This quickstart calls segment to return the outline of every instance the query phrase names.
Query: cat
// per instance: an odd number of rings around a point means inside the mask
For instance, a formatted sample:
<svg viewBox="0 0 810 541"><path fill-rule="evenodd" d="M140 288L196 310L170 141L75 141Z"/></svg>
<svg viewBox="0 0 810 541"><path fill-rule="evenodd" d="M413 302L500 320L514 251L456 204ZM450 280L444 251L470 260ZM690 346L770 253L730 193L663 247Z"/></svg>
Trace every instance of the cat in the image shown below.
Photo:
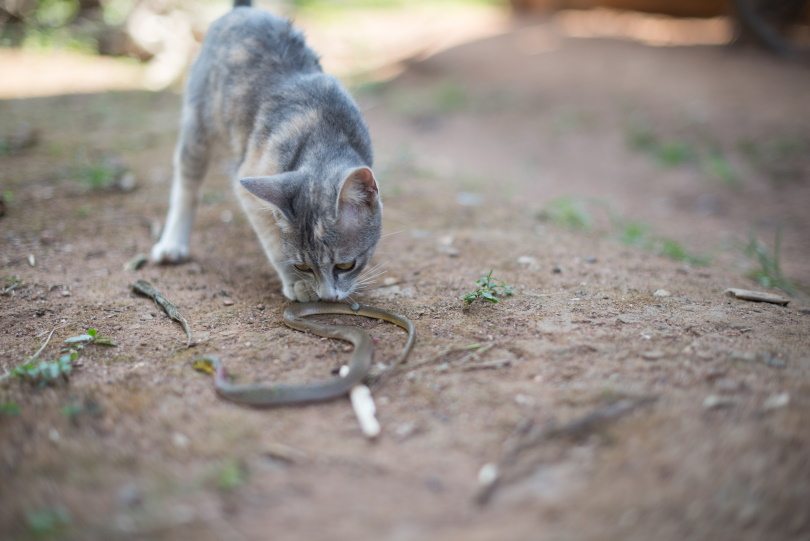
<svg viewBox="0 0 810 541"><path fill-rule="evenodd" d="M212 24L189 76L184 97L180 132L173 160L174 169L168 213L162 235L150 252L153 263L180 263L189 257L189 239L200 186L213 149L225 148L237 164L233 187L269 261L281 279L283 294L292 301L343 301L362 284L361 274L373 255L381 234L382 202L372 166L372 151L369 133L357 105L337 80L323 72L318 58L289 21L250 7L251 1L237 0L232 10Z"/></svg>

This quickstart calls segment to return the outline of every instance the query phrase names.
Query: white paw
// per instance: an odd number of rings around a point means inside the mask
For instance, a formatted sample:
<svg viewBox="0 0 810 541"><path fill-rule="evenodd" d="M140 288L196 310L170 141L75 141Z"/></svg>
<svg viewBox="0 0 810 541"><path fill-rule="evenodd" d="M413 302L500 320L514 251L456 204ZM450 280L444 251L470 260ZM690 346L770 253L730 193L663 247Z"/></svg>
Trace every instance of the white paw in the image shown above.
<svg viewBox="0 0 810 541"><path fill-rule="evenodd" d="M154 245L151 251L150 258L152 262L159 263L168 263L170 264L182 262L188 260L189 250L188 245L161 240L161 241Z"/></svg>
<svg viewBox="0 0 810 541"><path fill-rule="evenodd" d="M313 302L318 300L318 296L309 284L305 281L298 281L293 283L291 287L287 284L285 284L283 290L284 294L288 299L300 302Z"/></svg>

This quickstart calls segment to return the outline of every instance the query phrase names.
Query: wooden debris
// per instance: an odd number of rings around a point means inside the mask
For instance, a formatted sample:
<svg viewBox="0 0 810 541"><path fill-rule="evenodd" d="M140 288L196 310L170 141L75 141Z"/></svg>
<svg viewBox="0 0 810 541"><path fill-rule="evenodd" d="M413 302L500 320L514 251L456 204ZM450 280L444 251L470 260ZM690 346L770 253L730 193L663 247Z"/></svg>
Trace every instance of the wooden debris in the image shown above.
<svg viewBox="0 0 810 541"><path fill-rule="evenodd" d="M479 472L479 488L474 498L477 505L486 505L491 499L498 487L532 473L537 469L539 460L535 457L527 456L529 451L556 439L581 440L605 425L615 421L642 406L652 404L657 397L643 397L622 399L596 409L563 425L551 424L537 429L530 421L522 421L505 443L502 456L497 462L485 464Z"/></svg>
<svg viewBox="0 0 810 541"><path fill-rule="evenodd" d="M132 272L139 270L148 262L148 258L145 254L139 253L127 262L124 266L124 270Z"/></svg>
<svg viewBox="0 0 810 541"><path fill-rule="evenodd" d="M191 331L187 321L174 304L170 301L159 291L148 282L144 280L137 280L131 287L134 292L150 298L159 306L163 309L166 314L172 319L180 323L187 336L187 347L191 347L194 344Z"/></svg>
<svg viewBox="0 0 810 541"><path fill-rule="evenodd" d="M462 366L460 370L464 371L487 370L505 368L511 366L511 359L501 359L498 360L467 364Z"/></svg>
<svg viewBox="0 0 810 541"><path fill-rule="evenodd" d="M350 399L356 416L362 431L367 438L372 439L376 438L381 432L381 428L376 416L376 407L369 388L365 385L360 384L353 387L350 392ZM345 365L341 367L339 374L344 377L349 372L349 367Z"/></svg>
<svg viewBox="0 0 810 541"><path fill-rule="evenodd" d="M731 297L754 302L762 302L786 306L791 300L778 295L762 292L736 288L729 288L725 290L725 294Z"/></svg>

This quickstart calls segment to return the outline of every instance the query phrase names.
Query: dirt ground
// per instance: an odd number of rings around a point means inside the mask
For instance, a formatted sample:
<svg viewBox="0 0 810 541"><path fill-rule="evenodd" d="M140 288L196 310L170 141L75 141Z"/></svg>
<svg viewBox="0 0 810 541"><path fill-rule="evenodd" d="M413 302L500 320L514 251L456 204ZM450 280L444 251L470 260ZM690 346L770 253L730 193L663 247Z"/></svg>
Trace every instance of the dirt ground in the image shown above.
<svg viewBox="0 0 810 541"><path fill-rule="evenodd" d="M7 372L38 349L50 329L57 329L43 357L56 357L61 341L92 326L116 341L118 348L87 347L69 382L40 389L13 380L0 387L0 537L84 539L550 539L663 539L796 540L810 537L810 311L803 285L810 283L810 70L754 53L719 47L649 47L628 41L566 38L553 24L525 21L503 35L467 43L410 65L393 81L356 88L375 141L387 231L375 259L388 271L361 299L413 317L419 338L406 370L373 389L383 433L375 443L362 438L348 401L264 411L243 408L216 399L210 379L190 366L199 353L217 353L241 379L304 381L327 376L349 356L343 345L286 329L279 316L287 302L228 186L225 164L214 168L205 185L188 265L124 270L125 262L150 248L156 222L164 217L180 98L174 93L117 92L0 101L3 136L26 123L39 131L38 145L2 156L0 176L7 209L0 221L0 274L11 289L0 297L0 368ZM502 464L503 479L487 505L476 505L479 471L527 436L519 427L561 424L637 396L656 399L619 418L526 448L515 464ZM776 230L782 231L781 267L798 290L788 307L734 300L722 294L728 286L765 290L745 275L757 266L742 250L752 234L771 247ZM201 343L187 350L181 330L148 301L128 291L136 278L150 280L181 307ZM488 270L515 287L515 295L498 304L465 306L459 299ZM98 187L109 156L120 160L136 175L135 191ZM378 338L377 362L392 358L403 341L400 333L374 321L362 323ZM469 356L471 343L492 346L477 358ZM656 238L681 248L661 255ZM471 371L481 361L499 367Z"/></svg>

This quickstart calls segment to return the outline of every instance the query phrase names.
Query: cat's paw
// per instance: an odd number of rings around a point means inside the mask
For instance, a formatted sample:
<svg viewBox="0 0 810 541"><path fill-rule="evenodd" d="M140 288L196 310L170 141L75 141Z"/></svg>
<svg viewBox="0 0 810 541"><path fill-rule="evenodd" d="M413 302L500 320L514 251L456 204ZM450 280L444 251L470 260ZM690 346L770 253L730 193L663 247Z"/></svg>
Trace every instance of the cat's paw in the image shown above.
<svg viewBox="0 0 810 541"><path fill-rule="evenodd" d="M290 286L289 284L285 284L283 291L285 295L288 299L300 302L313 302L319 300L317 295L310 285L304 281L297 281Z"/></svg>
<svg viewBox="0 0 810 541"><path fill-rule="evenodd" d="M183 262L187 260L189 255L189 250L188 245L184 244L169 242L162 240L154 245L151 251L150 258L152 262L166 264L175 264Z"/></svg>

